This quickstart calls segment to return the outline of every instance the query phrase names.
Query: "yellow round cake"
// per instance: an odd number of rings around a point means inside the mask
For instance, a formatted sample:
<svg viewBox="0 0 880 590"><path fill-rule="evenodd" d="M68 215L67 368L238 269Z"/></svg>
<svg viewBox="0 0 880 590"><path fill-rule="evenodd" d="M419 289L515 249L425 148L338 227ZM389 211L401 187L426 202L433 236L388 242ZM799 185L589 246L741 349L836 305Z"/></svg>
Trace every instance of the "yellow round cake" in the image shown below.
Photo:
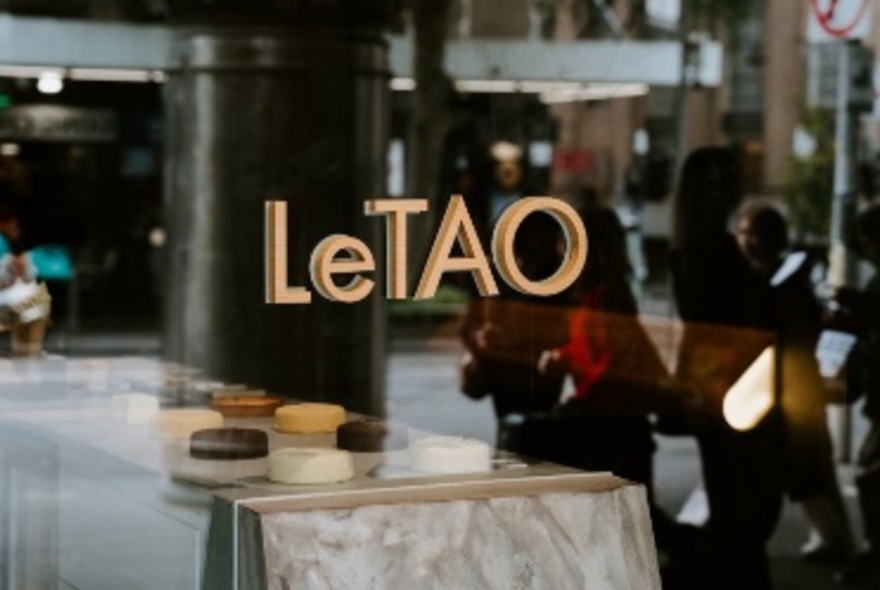
<svg viewBox="0 0 880 590"><path fill-rule="evenodd" d="M287 433L302 434L334 433L340 425L346 422L346 410L341 406L332 404L316 403L301 403L292 405L286 405L278 408L275 412L275 427L278 431Z"/></svg>

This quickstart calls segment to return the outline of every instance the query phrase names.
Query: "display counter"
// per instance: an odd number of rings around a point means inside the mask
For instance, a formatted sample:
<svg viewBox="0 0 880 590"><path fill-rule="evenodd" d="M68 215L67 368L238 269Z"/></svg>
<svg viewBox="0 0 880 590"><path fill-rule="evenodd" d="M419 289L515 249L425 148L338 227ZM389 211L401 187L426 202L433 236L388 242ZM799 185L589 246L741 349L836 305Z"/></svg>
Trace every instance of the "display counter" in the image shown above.
<svg viewBox="0 0 880 590"><path fill-rule="evenodd" d="M211 385L182 368L143 359L96 359L8 365L0 386L0 497L3 517L2 588L186 588L229 589L536 588L658 589L660 585L645 490L606 473L586 473L495 452L489 472L452 475L424 475L409 468L405 452L355 453L355 478L344 483L325 485L284 485L267 480L267 459L216 461L191 458L188 442L158 439L150 417L168 405L198 405ZM335 435L294 435L275 432L271 418L228 418L225 425L259 429L268 434L270 448L335 445ZM431 433L409 429L410 442Z"/></svg>

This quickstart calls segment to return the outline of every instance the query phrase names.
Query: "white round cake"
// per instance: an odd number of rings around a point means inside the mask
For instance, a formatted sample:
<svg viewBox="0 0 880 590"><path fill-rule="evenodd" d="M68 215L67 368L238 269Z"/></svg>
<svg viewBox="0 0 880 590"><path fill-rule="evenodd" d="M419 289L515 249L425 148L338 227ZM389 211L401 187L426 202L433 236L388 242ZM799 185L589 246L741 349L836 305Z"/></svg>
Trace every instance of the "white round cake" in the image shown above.
<svg viewBox="0 0 880 590"><path fill-rule="evenodd" d="M424 438L412 444L409 449L410 466L415 470L428 473L445 474L483 472L490 470L491 464L491 450L489 445L481 441L459 437L443 436Z"/></svg>
<svg viewBox="0 0 880 590"><path fill-rule="evenodd" d="M126 423L131 424L144 425L148 424L160 409L159 399L155 396L144 393L139 393L134 392L130 393L116 394L111 397L111 407L120 412Z"/></svg>
<svg viewBox="0 0 880 590"><path fill-rule="evenodd" d="M279 407L275 412L275 428L279 431L289 433L302 434L335 433L338 427L346 422L346 411L342 406L323 403L300 403Z"/></svg>
<svg viewBox="0 0 880 590"><path fill-rule="evenodd" d="M154 418L153 427L155 435L161 438L171 440L188 440L194 432L205 429L222 428L224 424L223 415L216 411L200 408L175 408L160 410Z"/></svg>
<svg viewBox="0 0 880 590"><path fill-rule="evenodd" d="M341 482L352 479L355 475L353 459L350 452L337 449L325 448L284 448L272 452L269 456L269 471L268 478L275 482L290 484L325 484Z"/></svg>

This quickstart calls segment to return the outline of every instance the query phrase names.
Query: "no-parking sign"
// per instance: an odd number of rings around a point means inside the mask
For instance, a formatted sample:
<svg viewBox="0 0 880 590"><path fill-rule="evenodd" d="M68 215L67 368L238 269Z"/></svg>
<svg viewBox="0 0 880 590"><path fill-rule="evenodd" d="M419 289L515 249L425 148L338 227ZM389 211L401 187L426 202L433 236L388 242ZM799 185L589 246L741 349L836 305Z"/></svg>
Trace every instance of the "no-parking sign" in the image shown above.
<svg viewBox="0 0 880 590"><path fill-rule="evenodd" d="M865 38L871 31L871 6L874 0L809 0L810 8L807 35L809 42L831 42Z"/></svg>

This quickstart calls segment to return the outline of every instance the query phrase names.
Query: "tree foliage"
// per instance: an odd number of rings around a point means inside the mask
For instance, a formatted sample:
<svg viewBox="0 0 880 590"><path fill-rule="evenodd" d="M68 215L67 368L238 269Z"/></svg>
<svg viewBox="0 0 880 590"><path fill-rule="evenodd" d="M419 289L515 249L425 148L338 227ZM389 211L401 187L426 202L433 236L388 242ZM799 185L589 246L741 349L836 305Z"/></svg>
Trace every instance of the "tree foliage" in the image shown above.
<svg viewBox="0 0 880 590"><path fill-rule="evenodd" d="M815 140L815 149L811 155L799 157L795 155L789 160L785 183L783 189L785 199L790 209L791 222L798 234L803 237L816 237L827 236L830 228L830 216L833 188L834 154L834 123L832 113L826 109L805 109L801 117L800 127Z"/></svg>

